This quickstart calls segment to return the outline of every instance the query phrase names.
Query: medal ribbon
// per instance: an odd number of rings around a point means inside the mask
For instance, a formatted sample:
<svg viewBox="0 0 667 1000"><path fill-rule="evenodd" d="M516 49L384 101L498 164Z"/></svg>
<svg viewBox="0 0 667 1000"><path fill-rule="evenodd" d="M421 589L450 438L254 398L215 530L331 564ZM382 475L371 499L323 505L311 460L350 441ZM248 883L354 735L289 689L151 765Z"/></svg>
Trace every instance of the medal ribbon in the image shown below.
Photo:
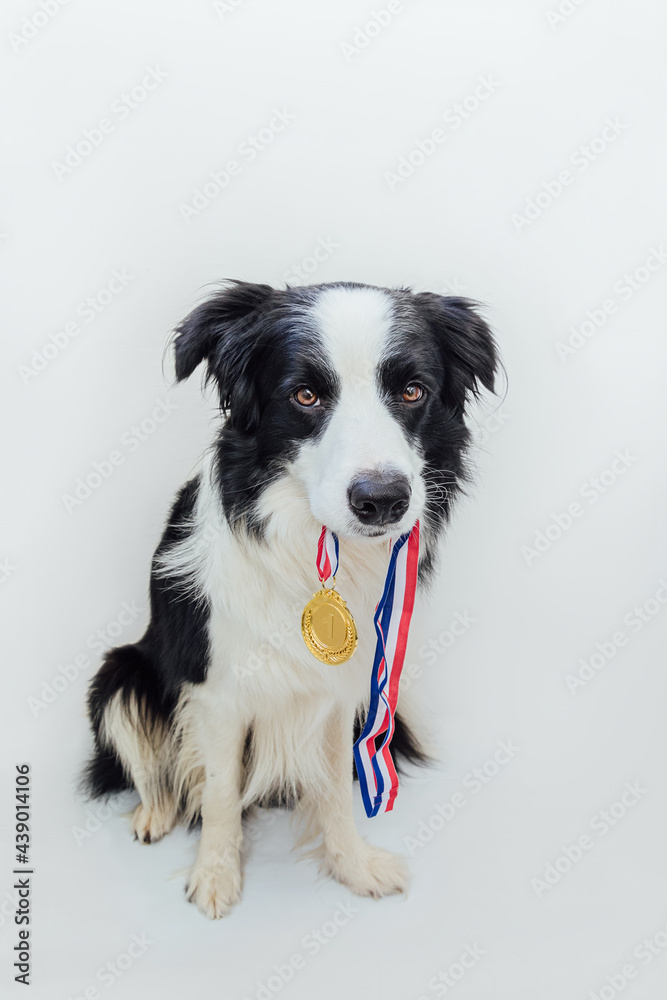
<svg viewBox="0 0 667 1000"><path fill-rule="evenodd" d="M339 544L338 537L332 532L323 526L318 542L317 555L317 568L320 581L323 585L327 579L335 577L338 570L339 560Z"/></svg>
<svg viewBox="0 0 667 1000"><path fill-rule="evenodd" d="M396 728L394 720L416 590L419 554L419 524L418 520L412 530L400 536L393 546L382 596L376 608L374 620L377 638L371 678L369 709L363 731L354 746L354 757L365 810L368 817L392 810L398 791L399 781L389 748ZM318 546L318 570L321 582L328 577L322 575L333 565L338 566L338 540L334 533L323 527ZM376 751L376 739L384 732L384 740ZM335 564L331 560L331 552L335 552Z"/></svg>

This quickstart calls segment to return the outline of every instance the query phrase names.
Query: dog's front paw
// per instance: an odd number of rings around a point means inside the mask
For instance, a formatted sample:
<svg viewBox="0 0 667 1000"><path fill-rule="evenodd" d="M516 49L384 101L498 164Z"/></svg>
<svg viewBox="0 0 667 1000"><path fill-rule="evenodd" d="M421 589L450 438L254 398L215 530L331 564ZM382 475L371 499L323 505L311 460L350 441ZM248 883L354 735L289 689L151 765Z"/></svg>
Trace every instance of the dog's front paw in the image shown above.
<svg viewBox="0 0 667 1000"><path fill-rule="evenodd" d="M227 915L233 906L241 898L242 880L240 857L238 850L231 850L225 854L208 856L197 860L190 874L186 890L187 901L195 903L201 912L211 919L219 919Z"/></svg>
<svg viewBox="0 0 667 1000"><path fill-rule="evenodd" d="M325 862L328 872L337 880L348 887L358 895L378 898L389 895L406 892L409 884L410 873L404 858L383 849L369 845L362 839L353 851L348 851L326 855Z"/></svg>
<svg viewBox="0 0 667 1000"><path fill-rule="evenodd" d="M168 800L159 805L147 806L141 803L136 807L132 816L131 825L136 839L145 844L155 843L172 830L176 820L176 810L172 802Z"/></svg>

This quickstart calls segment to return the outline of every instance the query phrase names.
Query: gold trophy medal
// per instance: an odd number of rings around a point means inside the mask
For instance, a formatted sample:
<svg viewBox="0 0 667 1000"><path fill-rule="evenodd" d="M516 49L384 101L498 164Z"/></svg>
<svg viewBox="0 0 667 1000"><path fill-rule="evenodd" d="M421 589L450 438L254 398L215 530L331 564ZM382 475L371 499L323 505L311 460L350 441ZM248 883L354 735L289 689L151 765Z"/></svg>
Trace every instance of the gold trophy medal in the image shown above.
<svg viewBox="0 0 667 1000"><path fill-rule="evenodd" d="M321 588L305 606L302 616L301 625L304 640L311 653L320 661L327 664L341 664L350 659L357 647L358 639L354 618L347 607L346 603L334 589Z"/></svg>

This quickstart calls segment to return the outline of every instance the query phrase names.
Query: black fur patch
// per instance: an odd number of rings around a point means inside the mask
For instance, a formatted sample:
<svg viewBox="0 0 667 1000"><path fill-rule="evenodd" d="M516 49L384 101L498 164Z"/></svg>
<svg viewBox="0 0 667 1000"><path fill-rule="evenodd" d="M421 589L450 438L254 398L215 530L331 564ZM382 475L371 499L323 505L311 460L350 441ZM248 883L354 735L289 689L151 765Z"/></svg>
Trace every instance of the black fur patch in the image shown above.
<svg viewBox="0 0 667 1000"><path fill-rule="evenodd" d="M425 460L424 479L426 496L425 523L432 536L437 536L451 516L452 507L467 479L466 454L470 444L470 434L464 419L466 406L470 399L477 396L481 385L492 392L498 362L494 341L488 326L475 310L475 304L468 299L399 291L394 293L397 320L390 354L383 361L377 373L378 382L387 404ZM407 407L397 402L401 389L411 383L419 383L426 391L422 400ZM420 581L426 579L433 568L433 551L423 545L420 562Z"/></svg>
<svg viewBox="0 0 667 1000"><path fill-rule="evenodd" d="M194 310L178 328L175 346L177 379L186 378L201 361L206 361L206 380L217 383L221 407L228 415L217 442L217 473L225 515L232 527L240 525L259 537L263 529L255 510L262 491L295 455L301 441L322 434L339 394L336 376L327 366L319 339L307 314L316 299L316 288L276 291L268 287L234 282L224 288L216 297ZM311 409L298 406L293 399L295 391L306 385L314 389L322 400L322 405Z"/></svg>
<svg viewBox="0 0 667 1000"><path fill-rule="evenodd" d="M159 673L161 682L170 696L177 697L183 682L200 683L206 679L209 655L208 627L210 608L203 599L193 596L186 584L182 580L155 574L155 561L171 546L189 536L192 530L192 522L199 486L199 478L194 478L182 488L172 508L167 526L155 554L150 584L150 621L147 631L140 644L149 654Z"/></svg>
<svg viewBox="0 0 667 1000"><path fill-rule="evenodd" d="M180 580L163 579L153 572L150 585L150 621L145 634L139 642L116 648L108 653L89 687L88 708L95 741L95 750L83 776L83 789L93 797L105 796L132 786L117 756L102 744L100 731L104 709L119 691L124 705L137 704L141 723L148 732L155 724L170 725L183 682L199 683L205 681L208 664L208 606L190 595ZM199 480L193 479L181 490L173 507L156 555L190 533Z"/></svg>

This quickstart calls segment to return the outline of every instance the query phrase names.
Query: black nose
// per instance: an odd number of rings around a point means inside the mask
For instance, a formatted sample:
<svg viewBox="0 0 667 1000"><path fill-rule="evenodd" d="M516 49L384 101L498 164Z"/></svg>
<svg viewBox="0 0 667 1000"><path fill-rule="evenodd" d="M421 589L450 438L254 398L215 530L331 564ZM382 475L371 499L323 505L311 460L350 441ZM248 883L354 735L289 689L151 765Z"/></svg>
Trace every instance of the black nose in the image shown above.
<svg viewBox="0 0 667 1000"><path fill-rule="evenodd" d="M374 525L386 525L398 522L408 509L412 490L405 475L394 473L370 472L361 475L351 482L348 492L349 505L353 512L363 524Z"/></svg>

